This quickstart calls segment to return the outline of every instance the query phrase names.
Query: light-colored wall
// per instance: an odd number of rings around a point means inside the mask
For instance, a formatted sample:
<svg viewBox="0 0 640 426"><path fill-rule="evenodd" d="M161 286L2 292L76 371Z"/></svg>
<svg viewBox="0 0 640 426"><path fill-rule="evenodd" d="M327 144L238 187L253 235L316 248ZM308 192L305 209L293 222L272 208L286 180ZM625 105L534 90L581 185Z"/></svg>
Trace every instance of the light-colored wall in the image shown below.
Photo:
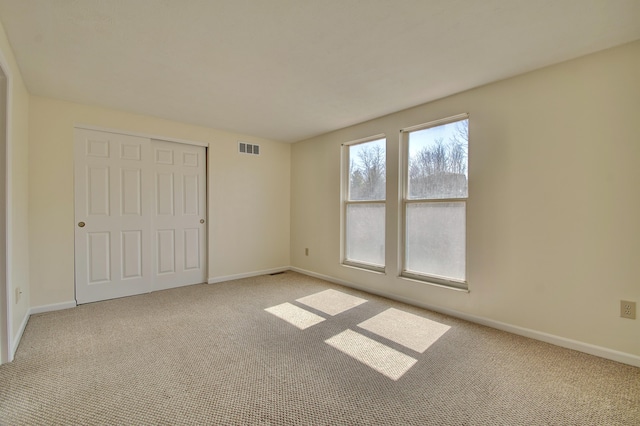
<svg viewBox="0 0 640 426"><path fill-rule="evenodd" d="M10 99L10 136L8 140L11 170L9 178L10 186L9 190L11 202L9 232L11 242L8 248L11 261L10 267L9 288L9 293L12 297L11 303L12 317L12 333L11 340L14 342L26 319L30 301L29 284L28 207L28 123L29 95L24 84L12 50L8 42L4 29L0 23L0 51L11 78ZM20 288L22 294L19 302L15 301L15 288ZM1 296L0 303L5 304L4 294Z"/></svg>
<svg viewBox="0 0 640 426"><path fill-rule="evenodd" d="M620 299L640 301L640 61L640 41L485 86L295 144L292 150L292 220L291 259L294 267L416 302L630 354L640 356L640 321L619 318ZM469 293L452 290L398 278L398 149L399 129L465 112L470 113L470 187L467 228ZM382 133L387 134L387 182L386 275L340 266L340 143ZM307 246L311 255L303 255Z"/></svg>
<svg viewBox="0 0 640 426"><path fill-rule="evenodd" d="M290 219L290 145L283 143L103 108L32 96L30 102L29 133L29 195L31 306L36 307L72 301L74 297L74 258L73 133L74 124L83 124L134 132L209 143L208 168L208 221L209 225L208 262L210 280L252 272L289 266ZM261 144L261 153L258 157L237 154L237 144L239 140Z"/></svg>

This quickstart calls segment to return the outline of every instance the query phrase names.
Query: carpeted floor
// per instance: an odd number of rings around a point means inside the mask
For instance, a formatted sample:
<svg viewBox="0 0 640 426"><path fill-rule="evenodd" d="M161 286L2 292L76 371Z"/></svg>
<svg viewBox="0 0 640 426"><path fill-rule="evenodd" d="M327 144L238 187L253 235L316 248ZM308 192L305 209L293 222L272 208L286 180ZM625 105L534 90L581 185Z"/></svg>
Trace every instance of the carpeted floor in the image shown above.
<svg viewBox="0 0 640 426"><path fill-rule="evenodd" d="M81 306L77 308L31 316L14 362L0 366L0 425L182 424L230 424L511 425L640 425L640 369L491 329L291 272L289 272L211 285L204 284Z"/></svg>

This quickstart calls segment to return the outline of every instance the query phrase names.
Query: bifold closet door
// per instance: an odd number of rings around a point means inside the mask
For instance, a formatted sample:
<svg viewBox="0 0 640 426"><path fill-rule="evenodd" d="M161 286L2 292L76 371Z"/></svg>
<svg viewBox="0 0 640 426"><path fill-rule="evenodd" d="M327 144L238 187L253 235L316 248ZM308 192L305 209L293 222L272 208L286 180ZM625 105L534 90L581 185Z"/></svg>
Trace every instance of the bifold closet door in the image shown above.
<svg viewBox="0 0 640 426"><path fill-rule="evenodd" d="M158 290L206 282L206 174L205 147L152 140L153 176L153 193L154 203L152 211L154 257L153 264L153 289Z"/></svg>
<svg viewBox="0 0 640 426"><path fill-rule="evenodd" d="M143 293L151 291L152 276L151 247L151 176L147 171L151 153L149 139L83 129L75 129L75 265L76 299L79 304Z"/></svg>

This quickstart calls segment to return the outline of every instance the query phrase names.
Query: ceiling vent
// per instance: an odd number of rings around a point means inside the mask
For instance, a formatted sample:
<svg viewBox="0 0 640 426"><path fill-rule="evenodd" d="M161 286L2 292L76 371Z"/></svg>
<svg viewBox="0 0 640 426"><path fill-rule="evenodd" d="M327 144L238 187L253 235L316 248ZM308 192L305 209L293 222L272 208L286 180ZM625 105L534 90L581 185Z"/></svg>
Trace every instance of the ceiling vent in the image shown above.
<svg viewBox="0 0 640 426"><path fill-rule="evenodd" d="M244 142L239 142L238 145L239 153L244 154L260 155L260 146L256 144L252 144Z"/></svg>

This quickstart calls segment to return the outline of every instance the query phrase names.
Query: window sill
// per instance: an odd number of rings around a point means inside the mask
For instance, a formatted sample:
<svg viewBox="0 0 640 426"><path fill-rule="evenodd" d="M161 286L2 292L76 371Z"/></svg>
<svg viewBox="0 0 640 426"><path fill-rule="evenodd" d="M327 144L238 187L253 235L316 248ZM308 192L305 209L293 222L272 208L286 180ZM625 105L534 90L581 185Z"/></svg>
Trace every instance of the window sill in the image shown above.
<svg viewBox="0 0 640 426"><path fill-rule="evenodd" d="M403 280L414 282L421 284L424 284L450 290L466 293L470 293L470 290L467 288L463 288L444 284L428 280L428 277L421 279L411 276L399 275L399 278Z"/></svg>
<svg viewBox="0 0 640 426"><path fill-rule="evenodd" d="M373 266L369 267L368 265L364 264L354 263L350 262L346 262L342 261L341 266L348 268L372 273L382 275L386 275L386 272L384 268L376 267Z"/></svg>

